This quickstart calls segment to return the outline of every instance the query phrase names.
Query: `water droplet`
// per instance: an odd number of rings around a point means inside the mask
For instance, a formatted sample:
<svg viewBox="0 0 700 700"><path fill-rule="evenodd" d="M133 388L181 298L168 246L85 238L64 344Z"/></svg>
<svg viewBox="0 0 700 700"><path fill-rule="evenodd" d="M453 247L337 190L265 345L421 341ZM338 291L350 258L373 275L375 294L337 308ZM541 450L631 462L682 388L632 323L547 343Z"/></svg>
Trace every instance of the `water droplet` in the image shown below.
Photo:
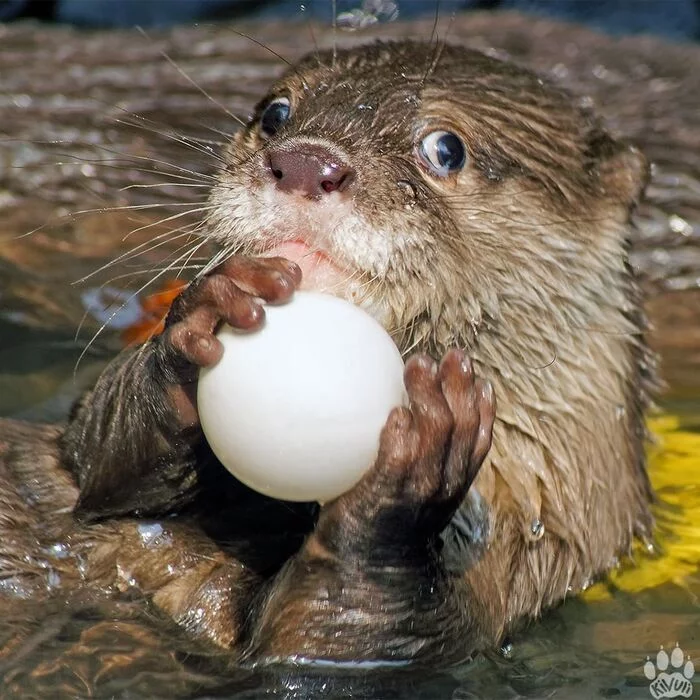
<svg viewBox="0 0 700 700"><path fill-rule="evenodd" d="M403 179L396 182L406 200L403 205L409 209L415 207L416 201L417 191L414 185L408 180Z"/></svg>
<svg viewBox="0 0 700 700"><path fill-rule="evenodd" d="M352 31L359 29L363 29L377 23L378 19L376 16L366 12L359 8L356 8L349 11L337 14L336 23L337 27L345 30Z"/></svg>
<svg viewBox="0 0 700 700"><path fill-rule="evenodd" d="M654 665L647 656L647 660L644 666L644 674L646 678L650 681L654 679L656 675L656 671Z"/></svg>
<svg viewBox="0 0 700 700"><path fill-rule="evenodd" d="M137 581L131 572L124 569L120 563L117 563L116 570L117 568L117 575L118 579L117 586L120 591L125 592L130 587L137 587Z"/></svg>
<svg viewBox="0 0 700 700"><path fill-rule="evenodd" d="M59 587L61 582L60 575L54 569L50 569L48 573L47 580L47 585L49 589L54 589Z"/></svg>
<svg viewBox="0 0 700 700"><path fill-rule="evenodd" d="M684 658L682 650L676 642L676 646L673 650L671 654L671 663L674 668L679 668L682 666Z"/></svg>
<svg viewBox="0 0 700 700"><path fill-rule="evenodd" d="M677 215L673 215L669 217L669 226L673 232L687 237L693 235L693 227L689 222Z"/></svg>
<svg viewBox="0 0 700 700"><path fill-rule="evenodd" d="M29 107L32 103L32 99L30 95L26 94L21 94L14 97L13 101L16 106L20 108L25 108Z"/></svg>
<svg viewBox="0 0 700 700"><path fill-rule="evenodd" d="M606 79L610 73L606 67L602 64L598 64L593 68L592 72L595 77L602 80Z"/></svg>
<svg viewBox="0 0 700 700"><path fill-rule="evenodd" d="M65 543L59 543L61 542L53 544L47 548L47 553L54 558L59 559L64 559L70 556L70 551L68 545Z"/></svg>
<svg viewBox="0 0 700 700"><path fill-rule="evenodd" d="M0 591L9 592L13 597L25 599L29 598L31 594L27 589L20 578L15 576L10 576L6 578L0 579Z"/></svg>
<svg viewBox="0 0 700 700"><path fill-rule="evenodd" d="M145 547L151 548L170 543L171 539L160 523L140 523L137 527L142 542Z"/></svg>
<svg viewBox="0 0 700 700"><path fill-rule="evenodd" d="M79 555L76 557L77 563L77 568L82 581L86 579L88 571L87 561L83 555Z"/></svg>
<svg viewBox="0 0 700 700"><path fill-rule="evenodd" d="M557 63L552 70L552 73L557 79L562 80L566 78L569 74L569 70L567 66L562 63Z"/></svg>
<svg viewBox="0 0 700 700"><path fill-rule="evenodd" d="M534 540L538 540L542 538L545 532L545 527L543 523L538 519L534 519L531 524L530 529L531 534Z"/></svg>
<svg viewBox="0 0 700 700"><path fill-rule="evenodd" d="M660 650L657 655L656 665L659 670L664 671L668 668L669 662L669 657L667 653L661 645Z"/></svg>

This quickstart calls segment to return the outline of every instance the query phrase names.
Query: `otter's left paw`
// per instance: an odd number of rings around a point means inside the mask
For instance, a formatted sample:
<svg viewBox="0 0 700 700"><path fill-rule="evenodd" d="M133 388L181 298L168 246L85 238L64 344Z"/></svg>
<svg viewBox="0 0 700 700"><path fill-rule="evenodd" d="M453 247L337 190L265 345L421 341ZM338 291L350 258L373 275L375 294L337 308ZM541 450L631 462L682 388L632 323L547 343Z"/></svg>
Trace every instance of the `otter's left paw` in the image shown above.
<svg viewBox="0 0 700 700"><path fill-rule="evenodd" d="M471 362L459 351L451 350L438 367L434 361L424 356L411 358L405 368L405 382L410 402L409 408L394 408L382 433L378 457L374 466L356 487L324 507L316 532L322 542L331 549L365 547L384 549L404 544L413 546L438 534L447 524L463 499L490 447L495 410L495 398L490 384L475 377Z"/></svg>

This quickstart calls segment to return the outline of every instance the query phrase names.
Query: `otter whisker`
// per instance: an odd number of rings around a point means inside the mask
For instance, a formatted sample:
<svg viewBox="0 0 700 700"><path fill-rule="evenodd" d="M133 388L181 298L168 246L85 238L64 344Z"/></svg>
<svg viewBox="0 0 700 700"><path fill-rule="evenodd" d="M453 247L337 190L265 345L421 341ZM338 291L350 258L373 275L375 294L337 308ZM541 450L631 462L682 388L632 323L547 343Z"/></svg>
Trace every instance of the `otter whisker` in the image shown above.
<svg viewBox="0 0 700 700"><path fill-rule="evenodd" d="M119 312L128 303L139 296L145 290L163 276L175 268L180 261L186 259L189 251L179 256L164 268L159 271L147 282L142 285L127 298L121 306L117 309L104 321L93 335L79 355L74 368L74 376L77 371L83 358L92 346L101 333L106 329ZM82 321L76 332L76 341L82 324ZM196 246L201 247L202 242L198 242Z"/></svg>
<svg viewBox="0 0 700 700"><path fill-rule="evenodd" d="M434 53L426 70L419 84L419 90L422 90L430 76L435 72L447 44L447 35L448 35L455 17L455 13L453 12L446 32L445 39L440 41L436 30L439 14L439 2L436 8L436 15L433 30L434 34L431 34L431 43L434 35L436 44Z"/></svg>
<svg viewBox="0 0 700 700"><path fill-rule="evenodd" d="M335 70L337 57L337 36L338 32L337 13L337 0L331 0L332 18L332 35L333 39L332 48L332 61L331 66L332 70Z"/></svg>
<svg viewBox="0 0 700 700"><path fill-rule="evenodd" d="M197 207L193 209L188 209L183 212L179 212L154 222L149 223L134 229L122 239L125 240L132 235L139 232L174 221L183 217L209 211L214 207L210 204ZM188 205L192 206L193 202Z"/></svg>
<svg viewBox="0 0 700 700"><path fill-rule="evenodd" d="M162 165L169 169L173 169L177 172L172 173L168 172L168 175L175 177L179 172L193 177L193 181L197 182L202 180L216 182L215 176L178 165L171 162L160 159L147 156L131 155L128 159L143 160L149 162L147 163ZM163 171L152 170L152 174L158 174L162 175ZM118 152L103 148L102 150L116 153Z"/></svg>
<svg viewBox="0 0 700 700"><path fill-rule="evenodd" d="M73 215L83 215L93 213L99 213L119 211L148 211L160 208L174 206L191 207L203 204L206 200L202 199L194 202L184 202L164 203L153 203L141 204L119 205L79 210ZM210 208L206 206L198 209L190 210L194 213ZM189 212L178 212L175 217L182 216Z"/></svg>
<svg viewBox="0 0 700 700"><path fill-rule="evenodd" d="M143 255L150 253L166 244L171 244L185 236L189 241L194 238L201 239L208 242L208 238L199 233L199 224L187 225L169 231L169 236L156 244L157 238L150 239L155 243L152 246L144 248L138 247L121 256L120 264L126 264ZM166 259L177 253L179 249L174 251L170 251ZM105 267L111 267L110 263Z"/></svg>
<svg viewBox="0 0 700 700"><path fill-rule="evenodd" d="M177 173L183 173L194 177L194 181L210 180L215 181L214 176L187 168L180 164L163 160L154 156L131 154L127 157L120 151L103 144L56 141L47 142L33 141L33 143L54 146L65 144L74 148L97 149L105 153L113 154L117 157L112 160L107 160L74 153L55 153L59 157L64 157L69 160L52 163L43 163L38 166L31 164L9 167L25 169L35 167L57 167L66 166L81 162L93 165L108 165L111 169L158 174L163 174L161 170L138 168L134 167L134 162L141 161L164 166L172 177L182 177ZM178 142L204 155L218 163L222 163L223 159L211 149L196 149L192 144L185 141ZM161 131L152 130L159 135L163 135ZM136 125L140 128L145 129L142 125ZM114 120L118 123L125 123L118 120Z"/></svg>
<svg viewBox="0 0 700 700"><path fill-rule="evenodd" d="M247 40L260 47L280 60L291 68L293 64L287 59L268 45L261 41L250 35L235 29L229 27L229 31Z"/></svg>
<svg viewBox="0 0 700 700"><path fill-rule="evenodd" d="M162 129L151 128L137 122L119 118L115 118L113 123L131 126L137 126L145 131L155 134L160 137L165 138L173 142L184 146L217 162L223 163L224 159L210 145L197 143L200 139L192 138L174 131L170 131ZM214 141L212 145L221 146L224 144Z"/></svg>
<svg viewBox="0 0 700 700"><path fill-rule="evenodd" d="M73 284L80 284L84 283L103 271L117 264L132 260L140 255L148 253L162 246L185 236L190 236L195 235L196 227L191 230L175 231L170 230L151 239L118 256L74 282Z"/></svg>
<svg viewBox="0 0 700 700"><path fill-rule="evenodd" d="M134 280L145 275L151 275L157 272L169 272L167 266L149 266L138 269L134 269L114 276L104 281L100 288L104 286L110 286L121 282ZM209 257L192 258L186 266L180 266L178 270L185 271L200 270L209 258ZM167 257L164 262L168 259Z"/></svg>
<svg viewBox="0 0 700 700"><path fill-rule="evenodd" d="M196 276L196 280L206 275L214 269L220 264L226 261L227 259L241 250L241 245L229 245L220 249L204 266Z"/></svg>
<svg viewBox="0 0 700 700"><path fill-rule="evenodd" d="M224 138L224 141L210 139L173 129L171 123L160 121L117 105L105 105L120 111L125 117L112 117L113 121L140 129L165 139L174 141L188 147L195 148L201 145L224 146L233 135L233 132L224 131L210 124L197 123L198 127ZM218 157L218 155L206 149L203 154L210 156Z"/></svg>
<svg viewBox="0 0 700 700"><path fill-rule="evenodd" d="M104 159L81 157L70 153L71 161L56 161L52 163L42 164L42 167L57 167L72 166L78 163L83 163L94 166L102 166L107 168L111 171L122 171L162 176L166 175L170 178L181 181L195 183L203 183L203 181L211 181L203 184L211 188L211 182L215 182L216 178L212 175L202 172L190 171L192 175L185 175L152 168L134 167L133 163L120 159ZM175 182L165 182L163 186L172 186L176 184ZM143 157L143 159L153 162L151 158ZM29 167L27 166L11 166L14 167ZM163 161L164 165L169 162Z"/></svg>
<svg viewBox="0 0 700 700"><path fill-rule="evenodd" d="M224 142L206 139L200 136L196 136L186 133L175 131L170 123L157 120L134 111L111 103L103 103L110 108L115 108L134 120L130 122L124 119L121 123L136 127L160 137L164 137L170 140L172 136L183 138L183 144L189 147L190 143L196 144L200 143L218 146L222 146L230 140L235 132L226 131L211 124L197 122L196 126L224 138ZM214 155L208 152L207 155Z"/></svg>
<svg viewBox="0 0 700 700"><path fill-rule="evenodd" d="M154 183L132 184L123 187L118 191L126 191L134 189L161 189L165 187L196 188L202 188L208 191L212 188L210 184L194 183L182 183L162 182L160 183Z"/></svg>
<svg viewBox="0 0 700 700"><path fill-rule="evenodd" d="M127 157L121 152L105 145L98 145L99 150L117 156L117 162L125 163L123 169L129 169L128 166L135 161L145 161L151 165L164 165L168 170L168 175L176 178L180 172L193 177L193 181L209 180L215 183L216 179L215 176L188 168L183 165L152 156L135 154L131 154ZM60 154L60 152L56 155L61 155L72 159L62 164L69 164L73 161L91 163L91 164L104 162L99 160L85 157L76 156L72 154ZM141 172L143 172L163 175L162 171L153 169L153 170L146 169ZM85 146L95 147L89 143ZM118 167L113 165L109 165L109 167ZM136 172L141 170L134 169Z"/></svg>
<svg viewBox="0 0 700 700"><path fill-rule="evenodd" d="M311 42L314 48L314 52L318 67L322 65L321 61L319 44L318 44L311 20L308 14L306 14L306 7L302 5L301 9L305 16L305 24L311 38ZM304 89L308 91L308 85L302 76L302 78Z"/></svg>
<svg viewBox="0 0 700 700"><path fill-rule="evenodd" d="M204 246L209 244L210 241L206 238L204 238L195 246L194 246L185 260L179 267L179 272L177 277L180 277L184 271L190 267L192 260L197 252Z"/></svg>
<svg viewBox="0 0 700 700"><path fill-rule="evenodd" d="M159 51L160 55L183 77L205 97L213 104L220 108L224 113L243 126L245 126L245 122L229 110L221 103L217 100L204 88L195 81L164 51ZM151 40L147 32L139 27L138 29L146 39Z"/></svg>

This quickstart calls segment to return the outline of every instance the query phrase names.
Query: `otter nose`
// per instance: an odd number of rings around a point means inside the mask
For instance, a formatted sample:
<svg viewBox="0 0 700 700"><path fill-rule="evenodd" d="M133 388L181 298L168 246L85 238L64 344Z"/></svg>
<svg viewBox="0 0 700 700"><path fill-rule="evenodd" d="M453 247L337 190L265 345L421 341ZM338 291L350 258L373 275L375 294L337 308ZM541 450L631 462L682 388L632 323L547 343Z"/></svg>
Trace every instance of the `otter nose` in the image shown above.
<svg viewBox="0 0 700 700"><path fill-rule="evenodd" d="M296 192L313 199L319 199L324 195L335 191L345 192L355 179L355 170L335 156L327 149L321 146L308 144L286 149L274 148L268 152L268 166L278 188L286 193Z"/></svg>

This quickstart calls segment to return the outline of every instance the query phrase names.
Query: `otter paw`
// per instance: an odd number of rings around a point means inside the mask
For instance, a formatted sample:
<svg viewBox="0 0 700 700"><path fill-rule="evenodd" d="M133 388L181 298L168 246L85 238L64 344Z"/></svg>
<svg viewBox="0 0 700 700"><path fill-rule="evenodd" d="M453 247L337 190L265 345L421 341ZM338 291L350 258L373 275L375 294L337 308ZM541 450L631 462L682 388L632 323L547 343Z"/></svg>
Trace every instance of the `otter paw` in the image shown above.
<svg viewBox="0 0 700 700"><path fill-rule="evenodd" d="M174 410L179 425L184 428L196 427L199 422L195 397L199 368L215 365L221 357L224 348L215 334L222 323L227 323L235 329L253 331L263 323L264 311L261 300L273 303L284 302L290 297L301 282L301 269L294 263L282 258L256 258L232 257L200 280L193 282L175 299L167 316L163 333L154 339L156 369L165 386L167 401Z"/></svg>
<svg viewBox="0 0 700 700"><path fill-rule="evenodd" d="M287 301L301 281L301 271L295 263L281 258L255 258L233 257L217 267L209 274L200 280L192 283L175 299L166 320L165 331L159 340L164 357L174 361L183 360L196 367L211 366L219 360L223 349L214 334L222 321L240 330L252 330L260 326L264 317L264 312L260 299L272 303Z"/></svg>
<svg viewBox="0 0 700 700"><path fill-rule="evenodd" d="M405 380L410 406L393 409L382 433L378 457L374 466L356 487L323 508L317 531L323 536L324 529L333 539L342 532L342 542L360 542L374 546L426 541L437 535L446 526L463 499L490 447L495 410L495 397L490 383L475 377L471 361L460 351L450 350L439 365L425 355L411 358L405 368Z"/></svg>

